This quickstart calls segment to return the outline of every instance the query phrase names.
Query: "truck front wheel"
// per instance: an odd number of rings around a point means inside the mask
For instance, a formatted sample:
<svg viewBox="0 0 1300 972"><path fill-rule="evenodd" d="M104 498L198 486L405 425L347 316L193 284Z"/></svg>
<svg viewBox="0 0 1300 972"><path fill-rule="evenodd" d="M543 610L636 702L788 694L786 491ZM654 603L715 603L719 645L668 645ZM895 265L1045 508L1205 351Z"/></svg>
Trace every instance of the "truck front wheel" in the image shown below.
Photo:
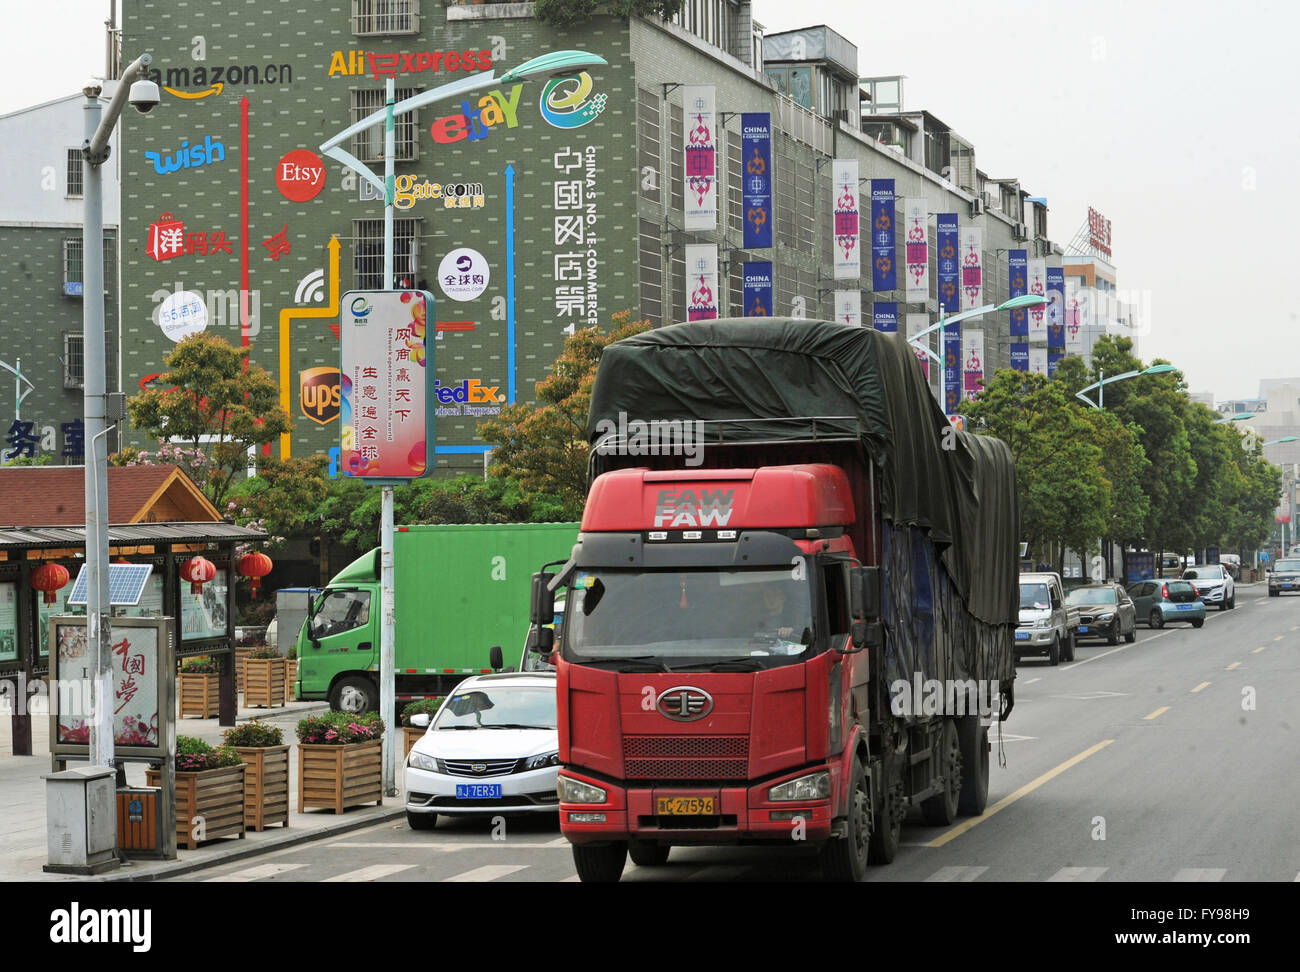
<svg viewBox="0 0 1300 972"><path fill-rule="evenodd" d="M574 844L572 848L574 863L580 880L585 883L611 883L619 881L625 866L628 848L626 842L616 842L608 845Z"/></svg>
<svg viewBox="0 0 1300 972"><path fill-rule="evenodd" d="M1059 664L1061 657L1061 643L1059 635L1054 635L1053 640L1048 651L1048 660L1051 665L1055 666Z"/></svg>
<svg viewBox="0 0 1300 972"><path fill-rule="evenodd" d="M378 710L378 689L370 679L363 676L349 676L336 683L330 691L329 700L331 709L357 715Z"/></svg>
<svg viewBox="0 0 1300 972"><path fill-rule="evenodd" d="M982 725L979 715L967 715L957 719L957 731L962 757L962 781L958 810L965 815L982 815L987 803L989 768L989 746L987 738L987 728Z"/></svg>
<svg viewBox="0 0 1300 972"><path fill-rule="evenodd" d="M893 757L887 757L883 762L883 779L880 789L881 801L874 815L874 824L868 848L868 861L873 864L890 864L896 855L900 844L902 820L906 813L906 802L901 775L901 766Z"/></svg>
<svg viewBox="0 0 1300 972"><path fill-rule="evenodd" d="M871 806L870 791L866 775L860 760L855 758L853 762L851 788L844 836L829 839L821 848L821 862L823 875L826 880L837 882L859 882L865 877L871 831Z"/></svg>
<svg viewBox="0 0 1300 972"><path fill-rule="evenodd" d="M667 863L671 848L670 844L648 841L633 840L629 842L628 855L636 866L661 866Z"/></svg>

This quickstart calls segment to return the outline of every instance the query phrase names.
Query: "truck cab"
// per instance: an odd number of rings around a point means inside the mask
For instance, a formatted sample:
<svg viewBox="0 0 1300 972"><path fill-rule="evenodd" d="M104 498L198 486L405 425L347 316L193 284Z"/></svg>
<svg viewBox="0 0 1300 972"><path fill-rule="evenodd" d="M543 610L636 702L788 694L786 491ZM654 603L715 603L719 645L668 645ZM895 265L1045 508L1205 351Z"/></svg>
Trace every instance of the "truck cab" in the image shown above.
<svg viewBox="0 0 1300 972"><path fill-rule="evenodd" d="M1025 655L1046 655L1051 665L1057 665L1061 660L1074 661L1075 634L1079 625L1079 609L1066 603L1061 578L1057 573L1037 572L1020 574L1020 599L1019 624L1015 633L1015 650L1017 659Z"/></svg>

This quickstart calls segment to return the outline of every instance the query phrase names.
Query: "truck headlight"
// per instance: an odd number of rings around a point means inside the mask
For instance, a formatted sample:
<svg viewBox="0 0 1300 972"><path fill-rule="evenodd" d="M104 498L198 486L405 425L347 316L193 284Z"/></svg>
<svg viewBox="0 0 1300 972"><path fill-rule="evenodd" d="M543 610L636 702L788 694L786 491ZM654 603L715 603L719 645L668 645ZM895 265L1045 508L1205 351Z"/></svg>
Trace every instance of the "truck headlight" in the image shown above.
<svg viewBox="0 0 1300 972"><path fill-rule="evenodd" d="M593 804L605 803L608 795L604 789L559 774L557 778L557 792L559 799L562 803Z"/></svg>
<svg viewBox="0 0 1300 972"><path fill-rule="evenodd" d="M433 772L439 772L439 769L436 758L430 757L413 750L408 756L407 765L411 767Z"/></svg>
<svg viewBox="0 0 1300 972"><path fill-rule="evenodd" d="M1051 618L1040 618L1034 622L1034 628L1039 629L1048 628L1052 626Z"/></svg>
<svg viewBox="0 0 1300 972"><path fill-rule="evenodd" d="M768 794L769 801L800 801L825 799L830 797L830 771L820 771L815 773L809 774L770 788Z"/></svg>
<svg viewBox="0 0 1300 972"><path fill-rule="evenodd" d="M525 762L524 770L527 771L558 765L558 751L529 757Z"/></svg>

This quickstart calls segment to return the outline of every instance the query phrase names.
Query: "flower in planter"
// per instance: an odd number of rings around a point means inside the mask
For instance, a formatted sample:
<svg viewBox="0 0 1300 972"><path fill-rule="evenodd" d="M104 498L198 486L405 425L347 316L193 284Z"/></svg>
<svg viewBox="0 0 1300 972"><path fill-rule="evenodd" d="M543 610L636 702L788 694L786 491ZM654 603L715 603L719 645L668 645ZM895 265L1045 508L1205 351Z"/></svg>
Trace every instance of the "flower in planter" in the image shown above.
<svg viewBox="0 0 1300 972"><path fill-rule="evenodd" d="M283 733L279 727L257 720L253 720L224 731L223 737L226 747L263 748L283 745Z"/></svg>
<svg viewBox="0 0 1300 972"><path fill-rule="evenodd" d="M218 674L218 668L215 662L211 659L207 657L198 657L185 660L181 665L180 673L187 674Z"/></svg>
<svg viewBox="0 0 1300 972"><path fill-rule="evenodd" d="M228 746L213 747L205 741L194 737L178 736L175 763L175 770L179 772L194 772L240 765L242 761L236 752Z"/></svg>
<svg viewBox="0 0 1300 972"><path fill-rule="evenodd" d="M376 713L354 716L344 713L329 712L308 717L299 721L297 727L298 740L305 744L319 744L340 745L382 738L385 726L383 721Z"/></svg>
<svg viewBox="0 0 1300 972"><path fill-rule="evenodd" d="M252 652L247 657L250 659L281 659L283 656L276 650L267 648L263 648Z"/></svg>

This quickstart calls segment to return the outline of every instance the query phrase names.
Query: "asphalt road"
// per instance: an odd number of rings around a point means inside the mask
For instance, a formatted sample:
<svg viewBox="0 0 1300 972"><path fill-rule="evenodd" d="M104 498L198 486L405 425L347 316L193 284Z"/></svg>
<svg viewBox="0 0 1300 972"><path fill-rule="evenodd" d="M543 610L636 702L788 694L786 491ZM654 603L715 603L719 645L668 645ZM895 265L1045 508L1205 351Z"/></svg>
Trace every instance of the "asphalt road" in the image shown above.
<svg viewBox="0 0 1300 972"><path fill-rule="evenodd" d="M915 814L903 831L903 846L892 865L870 869L870 881L1287 881L1300 878L1300 598L1269 598L1262 585L1238 589L1236 611L1211 611L1202 630L1179 624L1155 632L1139 626L1136 644L1111 647L1093 641L1077 646L1075 662L1052 667L1046 660L1025 659L1018 668L1016 708L998 738L995 725L988 810L980 817L962 818L950 828L927 828ZM441 820L433 832L411 832L398 821L203 872L201 879L216 881L576 881L570 851L553 818L508 818L502 828L485 819ZM676 847L664 867L626 866L623 881L800 881L821 879L812 847Z"/></svg>

